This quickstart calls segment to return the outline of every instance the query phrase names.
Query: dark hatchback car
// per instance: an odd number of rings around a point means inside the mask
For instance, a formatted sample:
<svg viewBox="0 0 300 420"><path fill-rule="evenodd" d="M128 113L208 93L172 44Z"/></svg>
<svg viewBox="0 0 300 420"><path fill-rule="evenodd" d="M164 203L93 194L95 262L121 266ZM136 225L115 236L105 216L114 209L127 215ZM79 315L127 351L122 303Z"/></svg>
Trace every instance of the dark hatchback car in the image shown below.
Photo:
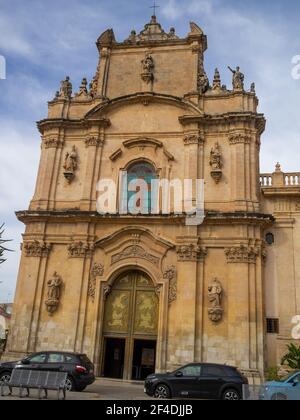
<svg viewBox="0 0 300 420"><path fill-rule="evenodd" d="M168 399L173 398L195 398L204 399L227 400L238 400L242 399L243 393L243 386L248 384L247 378L238 371L237 368L225 365L211 364L200 364L194 363L185 366L171 373L163 374L153 374L148 376L145 382L145 393L151 397Z"/></svg>
<svg viewBox="0 0 300 420"><path fill-rule="evenodd" d="M5 382L9 381L13 368L23 369L53 371L68 372L67 385L67 390L80 392L95 381L94 366L85 354L60 352L46 352L36 353L29 356L21 361L0 363L0 381Z"/></svg>

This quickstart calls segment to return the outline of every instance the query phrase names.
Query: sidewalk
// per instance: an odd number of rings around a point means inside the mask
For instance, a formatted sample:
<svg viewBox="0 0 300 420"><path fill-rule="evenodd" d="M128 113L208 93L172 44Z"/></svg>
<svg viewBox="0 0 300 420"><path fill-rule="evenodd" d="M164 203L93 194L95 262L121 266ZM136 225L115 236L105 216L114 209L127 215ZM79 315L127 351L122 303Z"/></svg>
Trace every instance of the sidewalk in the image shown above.
<svg viewBox="0 0 300 420"><path fill-rule="evenodd" d="M144 386L143 382L127 381L122 381L110 379L106 379L98 378L93 385L89 386L84 392L78 393L77 392L71 393L67 393L67 400L129 400L152 400L144 394ZM0 397L0 400L20 400L18 396L18 389L14 389L12 397ZM24 398L20 401L36 400L38 395L37 391L33 390L31 392L31 398ZM48 400L57 400L57 392L50 391L49 394Z"/></svg>

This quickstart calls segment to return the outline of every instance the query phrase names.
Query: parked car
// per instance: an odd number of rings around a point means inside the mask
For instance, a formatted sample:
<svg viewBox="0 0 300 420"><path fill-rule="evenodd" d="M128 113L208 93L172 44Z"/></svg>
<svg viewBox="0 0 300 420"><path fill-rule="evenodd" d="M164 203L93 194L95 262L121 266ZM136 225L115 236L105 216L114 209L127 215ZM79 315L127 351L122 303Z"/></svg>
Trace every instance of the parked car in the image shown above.
<svg viewBox="0 0 300 420"><path fill-rule="evenodd" d="M9 382L13 369L20 369L41 370L66 372L68 373L67 384L67 390L80 392L95 381L94 366L85 354L61 352L43 352L32 354L21 361L0 363L0 382Z"/></svg>
<svg viewBox="0 0 300 420"><path fill-rule="evenodd" d="M247 378L239 372L237 368L231 366L215 364L193 363L182 367L171 373L161 374L152 374L147 377L145 383L145 392L148 396L167 399L179 397L184 398L216 399L223 400L238 400L242 399L243 393L243 386L248 384Z"/></svg>
<svg viewBox="0 0 300 420"><path fill-rule="evenodd" d="M259 399L262 400L300 400L300 370L284 378L280 381L275 381L267 382L261 386L260 390Z"/></svg>

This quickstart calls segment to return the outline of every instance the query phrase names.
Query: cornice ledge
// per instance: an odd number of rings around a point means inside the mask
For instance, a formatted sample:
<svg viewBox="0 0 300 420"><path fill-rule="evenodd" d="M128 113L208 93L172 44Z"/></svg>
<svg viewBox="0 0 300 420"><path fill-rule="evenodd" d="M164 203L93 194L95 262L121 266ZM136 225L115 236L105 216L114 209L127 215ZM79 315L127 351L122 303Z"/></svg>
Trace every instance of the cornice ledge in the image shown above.
<svg viewBox="0 0 300 420"><path fill-rule="evenodd" d="M209 114L195 115L185 115L179 117L179 122L184 126L195 123L200 123L208 125L211 124L232 122L255 121L256 123L256 127L259 131L260 135L264 131L266 123L264 115L253 112L230 112L232 113L217 114L213 115Z"/></svg>
<svg viewBox="0 0 300 420"><path fill-rule="evenodd" d="M87 120L83 119L71 119L55 118L53 119L45 119L37 122L37 126L39 130L42 135L44 134L45 130L55 128L63 128L76 126L80 127L84 127L86 128L92 125L96 125L100 127L109 127L111 124L109 119L105 118L100 118Z"/></svg>
<svg viewBox="0 0 300 420"><path fill-rule="evenodd" d="M252 223L271 224L275 222L275 217L270 214L259 213L237 212L213 212L211 211L206 213L205 219L205 223L219 223L223 224L227 222L230 223L234 222L239 223L243 223L247 222Z"/></svg>

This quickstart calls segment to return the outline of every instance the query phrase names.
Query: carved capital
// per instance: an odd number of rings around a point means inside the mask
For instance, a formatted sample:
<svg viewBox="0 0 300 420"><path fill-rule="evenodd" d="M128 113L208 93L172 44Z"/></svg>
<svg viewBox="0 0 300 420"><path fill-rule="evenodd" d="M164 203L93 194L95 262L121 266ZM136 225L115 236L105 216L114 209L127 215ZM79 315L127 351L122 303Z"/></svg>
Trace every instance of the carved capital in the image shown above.
<svg viewBox="0 0 300 420"><path fill-rule="evenodd" d="M251 142L251 137L245 134L239 133L234 133L230 135L229 140L230 145L241 144L250 144Z"/></svg>
<svg viewBox="0 0 300 420"><path fill-rule="evenodd" d="M241 245L228 248L225 249L225 254L227 258L227 263L255 263L256 259L259 254L259 250L255 247L247 246L241 244Z"/></svg>
<svg viewBox="0 0 300 420"><path fill-rule="evenodd" d="M80 241L78 242L72 242L68 247L69 258L81 258L90 257L93 255L94 249L94 245L92 244L84 243Z"/></svg>
<svg viewBox="0 0 300 420"><path fill-rule="evenodd" d="M182 245L177 248L178 261L203 261L207 254L207 249L197 245L189 244L191 245Z"/></svg>
<svg viewBox="0 0 300 420"><path fill-rule="evenodd" d="M185 135L183 141L186 146L194 144L204 144L205 140L204 137L198 134L192 133Z"/></svg>
<svg viewBox="0 0 300 420"><path fill-rule="evenodd" d="M85 146L88 147L95 147L102 146L104 142L103 141L103 140L97 137L93 136L88 136L85 140Z"/></svg>
<svg viewBox="0 0 300 420"><path fill-rule="evenodd" d="M65 142L57 138L50 138L52 139L48 139L44 140L44 145L46 149L53 148L62 148Z"/></svg>
<svg viewBox="0 0 300 420"><path fill-rule="evenodd" d="M44 242L35 240L37 241L35 241L25 242L23 246L24 251L26 257L48 257L52 249L52 244L48 244Z"/></svg>
<svg viewBox="0 0 300 420"><path fill-rule="evenodd" d="M177 276L176 267L174 266L170 266L165 270L163 274L163 278L169 281L169 287L168 298L169 304L170 304L177 299Z"/></svg>

